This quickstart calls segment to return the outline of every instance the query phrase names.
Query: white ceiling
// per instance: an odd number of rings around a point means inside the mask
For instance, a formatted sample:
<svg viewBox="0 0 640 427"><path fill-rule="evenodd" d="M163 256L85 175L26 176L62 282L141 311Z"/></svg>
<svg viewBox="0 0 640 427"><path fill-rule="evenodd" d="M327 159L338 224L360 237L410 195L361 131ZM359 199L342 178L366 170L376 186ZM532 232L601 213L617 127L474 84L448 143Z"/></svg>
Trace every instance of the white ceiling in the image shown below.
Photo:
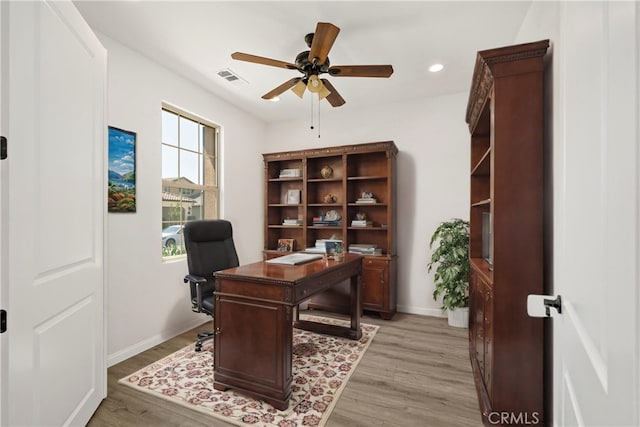
<svg viewBox="0 0 640 427"><path fill-rule="evenodd" d="M342 77L328 77L345 100L345 105L335 108L322 100L323 116L374 104L389 104L413 98L421 98L468 91L477 51L512 44L532 1L463 2L459 1L279 1L75 1L76 6L93 29L141 53L199 84L229 102L267 122L307 118L311 101L307 92L302 100L290 91L281 94L279 102L266 101L260 97L287 80L300 75L297 71L232 60L230 54L237 51L293 63L297 54L308 49L304 41L305 34L313 32L318 21L334 23L341 30L329 55L332 65L392 64L395 72L389 79ZM233 84L218 76L218 71L227 67L248 83ZM439 73L430 73L427 69L434 62L444 63L445 69Z"/></svg>

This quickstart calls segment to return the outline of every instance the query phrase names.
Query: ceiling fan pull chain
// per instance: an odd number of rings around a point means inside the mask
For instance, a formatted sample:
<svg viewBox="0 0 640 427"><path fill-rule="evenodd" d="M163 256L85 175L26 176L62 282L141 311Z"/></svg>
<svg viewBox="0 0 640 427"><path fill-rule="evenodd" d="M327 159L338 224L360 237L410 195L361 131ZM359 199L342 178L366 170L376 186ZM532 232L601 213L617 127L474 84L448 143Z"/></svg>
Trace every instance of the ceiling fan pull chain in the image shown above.
<svg viewBox="0 0 640 427"><path fill-rule="evenodd" d="M318 136L319 140L321 136L320 133L321 124L320 119L320 114L321 104L319 99L318 102Z"/></svg>
<svg viewBox="0 0 640 427"><path fill-rule="evenodd" d="M310 96L311 108L311 122L310 129L312 130L314 129L313 118L313 96Z"/></svg>

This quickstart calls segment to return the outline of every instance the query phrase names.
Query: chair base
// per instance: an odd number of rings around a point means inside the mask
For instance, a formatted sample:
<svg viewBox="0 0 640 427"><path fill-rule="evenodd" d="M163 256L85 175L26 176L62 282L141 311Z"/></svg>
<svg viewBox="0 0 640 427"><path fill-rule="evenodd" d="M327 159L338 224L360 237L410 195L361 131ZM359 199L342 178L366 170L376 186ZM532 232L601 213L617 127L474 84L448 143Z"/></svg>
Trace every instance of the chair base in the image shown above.
<svg viewBox="0 0 640 427"><path fill-rule="evenodd" d="M195 350L196 352L200 352L202 350L202 346L204 342L215 337L213 332L201 332L196 336L198 336L198 340L196 342L195 346Z"/></svg>

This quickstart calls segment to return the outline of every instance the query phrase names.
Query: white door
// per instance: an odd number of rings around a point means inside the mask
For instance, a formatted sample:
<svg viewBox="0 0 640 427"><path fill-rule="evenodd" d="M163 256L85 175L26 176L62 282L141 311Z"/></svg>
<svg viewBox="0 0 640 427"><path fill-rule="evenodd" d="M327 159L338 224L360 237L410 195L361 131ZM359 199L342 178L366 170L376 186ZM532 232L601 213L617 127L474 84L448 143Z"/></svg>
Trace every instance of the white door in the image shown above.
<svg viewBox="0 0 640 427"><path fill-rule="evenodd" d="M8 311L8 331L2 335L1 393L2 425L52 426L85 424L106 394L106 358L104 308L105 152L106 131L105 110L106 52L71 2L3 2L1 34L2 57L1 132L8 140L8 158L2 161L1 206L2 265L1 270L2 308Z"/></svg>
<svg viewBox="0 0 640 427"><path fill-rule="evenodd" d="M560 8L560 38L554 49L555 76L554 81L554 171L554 293L563 296L563 315L553 318L554 334L554 424L561 426L637 426L639 422L640 388L639 329L638 316L639 302L640 222L639 218L640 180L638 127L639 113L639 5L634 2L563 2Z"/></svg>

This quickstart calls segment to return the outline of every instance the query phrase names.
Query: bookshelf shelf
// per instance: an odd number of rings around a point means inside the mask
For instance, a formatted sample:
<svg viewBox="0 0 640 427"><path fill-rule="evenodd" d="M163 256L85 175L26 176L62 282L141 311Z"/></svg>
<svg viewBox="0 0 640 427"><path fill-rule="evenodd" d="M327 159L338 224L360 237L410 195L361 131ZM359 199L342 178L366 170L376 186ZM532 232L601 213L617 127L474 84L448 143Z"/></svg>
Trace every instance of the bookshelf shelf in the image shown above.
<svg viewBox="0 0 640 427"><path fill-rule="evenodd" d="M269 182L302 182L302 178L301 177L297 177L295 178L277 178L269 179Z"/></svg>
<svg viewBox="0 0 640 427"><path fill-rule="evenodd" d="M487 150L472 170L471 175L481 176L490 175L490 167L491 163L490 156L491 150L490 146Z"/></svg>
<svg viewBox="0 0 640 427"><path fill-rule="evenodd" d="M343 179L339 178L322 178L318 179L309 179L306 181L310 183L323 182L339 182Z"/></svg>
<svg viewBox="0 0 640 427"><path fill-rule="evenodd" d="M385 180L389 177L385 176L351 176L346 179L350 181L367 180Z"/></svg>
<svg viewBox="0 0 640 427"><path fill-rule="evenodd" d="M471 204L471 207L490 207L491 203L491 199L485 199Z"/></svg>

